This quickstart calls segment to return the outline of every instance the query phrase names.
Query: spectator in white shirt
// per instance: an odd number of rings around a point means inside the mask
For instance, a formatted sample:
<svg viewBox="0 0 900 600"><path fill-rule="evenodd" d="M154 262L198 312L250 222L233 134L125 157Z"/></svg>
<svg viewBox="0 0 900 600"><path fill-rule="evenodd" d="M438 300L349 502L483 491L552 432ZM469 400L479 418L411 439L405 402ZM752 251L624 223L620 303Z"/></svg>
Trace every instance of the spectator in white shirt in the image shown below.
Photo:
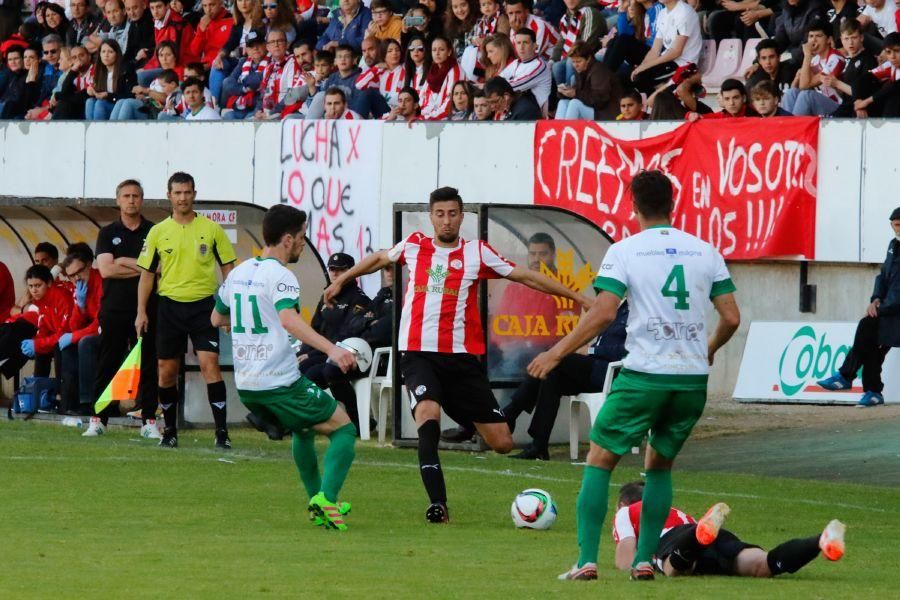
<svg viewBox="0 0 900 600"><path fill-rule="evenodd" d="M865 29L871 26L874 31L882 38L889 34L897 31L897 23L895 17L896 5L889 0L865 0L865 7L862 11L858 19Z"/></svg>
<svg viewBox="0 0 900 600"><path fill-rule="evenodd" d="M632 73L632 79L639 90L646 93L652 93L660 85L668 83L677 68L692 63L698 63L702 46L702 38L699 17L692 7L681 0L665 0L663 9L658 15L656 36L653 45L642 62Z"/></svg>
<svg viewBox="0 0 900 600"><path fill-rule="evenodd" d="M508 80L515 91L530 90L546 116L547 110L547 105L551 89L552 79L551 71L547 64L541 57L537 56L536 34L530 28L522 28L515 32L515 47L518 58L513 60L499 75Z"/></svg>
<svg viewBox="0 0 900 600"><path fill-rule="evenodd" d="M184 114L183 118L188 121L216 121L222 119L218 111L208 106L204 97L204 86L202 82L195 78L188 78L182 85L182 93L188 109Z"/></svg>

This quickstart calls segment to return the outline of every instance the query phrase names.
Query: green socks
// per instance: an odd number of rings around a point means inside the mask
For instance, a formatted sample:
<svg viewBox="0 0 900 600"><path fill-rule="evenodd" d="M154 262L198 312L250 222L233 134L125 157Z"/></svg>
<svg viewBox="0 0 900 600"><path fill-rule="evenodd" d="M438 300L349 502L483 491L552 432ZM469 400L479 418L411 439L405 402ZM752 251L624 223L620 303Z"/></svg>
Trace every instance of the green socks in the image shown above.
<svg viewBox="0 0 900 600"><path fill-rule="evenodd" d="M326 499L332 502L336 502L355 455L356 429L353 424L348 424L330 433L330 445L324 456L324 475L321 490L325 495Z"/></svg>
<svg viewBox="0 0 900 600"><path fill-rule="evenodd" d="M657 549L660 535L670 511L673 496L671 470L646 470L646 484L643 492L640 525L637 548L633 566L643 562L650 562Z"/></svg>
<svg viewBox="0 0 900 600"><path fill-rule="evenodd" d="M309 428L301 433L292 433L292 455L304 487L310 499L320 491L322 483L319 472L317 455L315 447L315 432Z"/></svg>
<svg viewBox="0 0 900 600"><path fill-rule="evenodd" d="M608 493L611 471L590 465L585 467L581 489L576 503L579 553L578 567L590 562L597 563L601 533L607 510L608 500Z"/></svg>

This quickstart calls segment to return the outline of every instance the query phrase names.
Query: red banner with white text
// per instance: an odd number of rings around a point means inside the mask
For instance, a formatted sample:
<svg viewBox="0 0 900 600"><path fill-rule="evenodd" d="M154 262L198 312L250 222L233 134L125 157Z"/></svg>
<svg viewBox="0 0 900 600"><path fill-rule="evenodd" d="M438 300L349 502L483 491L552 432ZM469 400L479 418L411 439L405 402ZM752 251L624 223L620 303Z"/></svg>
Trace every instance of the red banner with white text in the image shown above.
<svg viewBox="0 0 900 600"><path fill-rule="evenodd" d="M534 140L534 204L565 208L594 222L617 241L640 230L633 215L629 184L636 173L646 169L660 169L671 178L675 192L674 226L714 244L727 259L750 259L781 256L815 257L816 179L819 118L788 117L766 119L750 118L689 122L668 133L639 140L622 140L614 137L596 123L587 121L537 121Z"/></svg>

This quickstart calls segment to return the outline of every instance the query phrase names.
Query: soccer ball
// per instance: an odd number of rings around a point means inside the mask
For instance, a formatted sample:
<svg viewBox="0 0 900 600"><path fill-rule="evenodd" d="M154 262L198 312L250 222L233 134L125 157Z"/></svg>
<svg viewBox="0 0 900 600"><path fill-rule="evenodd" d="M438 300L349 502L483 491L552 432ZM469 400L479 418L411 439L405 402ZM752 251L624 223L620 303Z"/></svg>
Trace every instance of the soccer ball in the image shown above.
<svg viewBox="0 0 900 600"><path fill-rule="evenodd" d="M511 506L511 515L516 528L528 528L542 530L548 529L555 523L557 516L556 507L549 493L541 489L526 489L517 495Z"/></svg>
<svg viewBox="0 0 900 600"><path fill-rule="evenodd" d="M371 347L366 341L360 338L348 338L336 343L337 346L351 352L356 357L358 370L362 373L366 372L372 364L373 354Z"/></svg>

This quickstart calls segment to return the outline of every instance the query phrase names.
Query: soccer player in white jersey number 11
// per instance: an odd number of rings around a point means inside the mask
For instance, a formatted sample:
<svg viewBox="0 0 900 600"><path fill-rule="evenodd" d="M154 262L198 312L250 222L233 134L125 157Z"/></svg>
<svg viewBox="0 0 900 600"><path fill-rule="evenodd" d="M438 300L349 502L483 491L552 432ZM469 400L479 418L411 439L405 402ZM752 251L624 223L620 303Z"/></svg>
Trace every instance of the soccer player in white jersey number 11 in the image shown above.
<svg viewBox="0 0 900 600"><path fill-rule="evenodd" d="M348 502L338 502L338 496L355 456L356 430L343 408L332 398L300 373L289 335L323 352L345 373L356 366L356 359L351 353L338 347L312 329L300 316L299 281L285 265L297 262L304 247L307 218L306 213L286 205L275 205L263 217L262 230L265 247L260 257L245 261L231 271L217 293L210 321L214 327L231 327L236 386L240 400L258 418L275 422L292 433L292 451L296 466L309 497L308 509L311 522L335 530L346 530L344 515L351 509ZM324 458L324 474L320 476L314 439L316 433L326 435L330 442Z"/></svg>
<svg viewBox="0 0 900 600"><path fill-rule="evenodd" d="M621 300L627 296L630 305L624 365L592 427L590 448L577 505L579 560L559 579L596 579L600 534L606 514L610 476L621 456L650 432L645 462L646 476L640 523L640 536L630 578L638 580L653 580L651 560L670 508L672 497L671 466L705 407L708 371L716 351L729 340L740 324L740 314L734 295L735 290L723 258L712 245L672 227L673 191L670 180L661 171L646 171L636 175L631 184L634 210L642 231L609 247L593 286L599 293L594 305L570 333L549 350L537 356L528 367L529 375L543 379L563 358L593 338L611 323ZM712 334L707 336L707 310L710 299L720 318Z"/></svg>
<svg viewBox="0 0 900 600"><path fill-rule="evenodd" d="M399 364L409 394L410 406L418 428L418 451L421 477L431 503L426 512L426 521L433 523L448 523L446 489L438 454L441 408L458 423L472 422L488 445L498 453L508 453L512 447L511 432L491 390L484 363L478 358L485 353L485 341L477 301L477 282L483 279L506 278L543 292L570 299L588 309L592 303L588 298L535 271L513 265L482 240L464 240L459 237L463 216L463 203L456 188L442 187L431 193L429 203L433 238L416 231L390 249L372 254L336 279L324 292L324 300L330 303L346 282L395 263L408 265L409 277L398 334Z"/></svg>

